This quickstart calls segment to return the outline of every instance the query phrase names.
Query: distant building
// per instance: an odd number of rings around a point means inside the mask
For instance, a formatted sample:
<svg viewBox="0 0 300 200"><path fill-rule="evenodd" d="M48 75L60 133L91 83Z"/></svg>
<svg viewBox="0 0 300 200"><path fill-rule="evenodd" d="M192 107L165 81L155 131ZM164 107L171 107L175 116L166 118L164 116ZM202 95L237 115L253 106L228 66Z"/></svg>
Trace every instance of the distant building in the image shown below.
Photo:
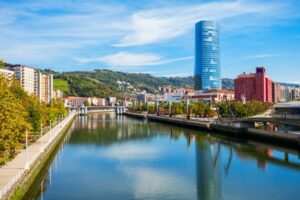
<svg viewBox="0 0 300 200"><path fill-rule="evenodd" d="M294 115L298 115L299 117L300 113L300 102L298 101L294 101L296 102L288 102L278 103L274 105L275 114Z"/></svg>
<svg viewBox="0 0 300 200"><path fill-rule="evenodd" d="M105 106L106 104L106 100L103 98L98 98L94 97L90 99L91 102L89 103L93 106Z"/></svg>
<svg viewBox="0 0 300 200"><path fill-rule="evenodd" d="M184 94L185 93L166 93L164 99L165 101L170 102L170 101L175 102L181 102L183 100Z"/></svg>
<svg viewBox="0 0 300 200"><path fill-rule="evenodd" d="M285 94L285 87L280 84L276 83L273 83L273 102L281 102L286 101Z"/></svg>
<svg viewBox="0 0 300 200"><path fill-rule="evenodd" d="M36 73L37 81L37 95L40 101L47 102L45 103L50 103L50 102L53 97L53 75L51 74L46 74Z"/></svg>
<svg viewBox="0 0 300 200"><path fill-rule="evenodd" d="M190 95L189 96L189 100L195 102L200 100L209 103L215 103L227 101L233 101L234 99L234 93L233 91L225 90L207 90L203 91L196 91L194 94ZM184 97L185 99L187 98L185 97Z"/></svg>
<svg viewBox="0 0 300 200"><path fill-rule="evenodd" d="M59 90L54 90L53 93L53 98L63 98L64 94L63 91Z"/></svg>
<svg viewBox="0 0 300 200"><path fill-rule="evenodd" d="M15 76L16 78L20 83L24 90L30 94L34 94L38 95L38 80L37 76L36 69L26 66L19 66L14 68L15 72Z"/></svg>
<svg viewBox="0 0 300 200"><path fill-rule="evenodd" d="M114 106L117 102L117 101L116 97L109 97L108 99L108 103L110 106Z"/></svg>
<svg viewBox="0 0 300 200"><path fill-rule="evenodd" d="M141 94L137 94L136 97L138 103L143 103L141 104L147 103L148 99L150 95L146 93L139 93Z"/></svg>
<svg viewBox="0 0 300 200"><path fill-rule="evenodd" d="M219 40L219 27L217 23L212 21L199 21L195 26L195 77L194 90L199 90L222 89L221 78L220 53Z"/></svg>
<svg viewBox="0 0 300 200"><path fill-rule="evenodd" d="M84 105L84 102L89 102L89 103L91 102L91 98L87 97L77 97L72 96L68 97L64 99L65 105L67 107L79 107Z"/></svg>
<svg viewBox="0 0 300 200"><path fill-rule="evenodd" d="M30 67L21 65L14 68L15 72L15 76L18 81L19 81L21 85L28 94L35 94L38 98L39 100L44 102L49 103L53 97L53 75L51 74L44 74L40 73L37 69Z"/></svg>
<svg viewBox="0 0 300 200"><path fill-rule="evenodd" d="M9 70L5 69L0 69L0 75L1 75L9 80L12 80L14 75L14 71Z"/></svg>
<svg viewBox="0 0 300 200"><path fill-rule="evenodd" d="M266 71L264 67L257 67L256 69L256 73L254 74L244 74L240 75L234 80L234 84L235 100L240 101L244 98L247 100L255 100L263 102L273 102L273 83L271 79L266 75Z"/></svg>

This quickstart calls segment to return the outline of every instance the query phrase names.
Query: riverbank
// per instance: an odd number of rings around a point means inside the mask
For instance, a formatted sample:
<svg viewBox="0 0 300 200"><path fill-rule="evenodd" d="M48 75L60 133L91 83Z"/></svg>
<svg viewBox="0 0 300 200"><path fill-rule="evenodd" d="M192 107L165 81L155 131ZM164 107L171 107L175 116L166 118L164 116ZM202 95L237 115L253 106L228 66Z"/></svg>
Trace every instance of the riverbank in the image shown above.
<svg viewBox="0 0 300 200"><path fill-rule="evenodd" d="M235 123L220 123L203 121L195 120L189 120L181 118L171 118L167 116L147 115L126 112L124 114L130 117L140 118L144 118L153 121L175 125L199 130L212 131L217 132L221 134L225 134L228 136L237 138L242 139L251 139L271 143L278 145L287 146L294 148L300 149L300 135L291 133L286 133L274 132L265 130L242 126L241 124Z"/></svg>
<svg viewBox="0 0 300 200"><path fill-rule="evenodd" d="M47 158L61 138L65 134L63 134L69 126L77 114L78 113L72 112L63 120L37 140L36 142L28 146L28 151L25 149L20 152L16 157L5 165L0 168L0 199L6 199L15 193L11 199L19 199L18 195L24 195L27 186L29 189L31 179L34 174L38 174L40 167L41 169L42 164Z"/></svg>

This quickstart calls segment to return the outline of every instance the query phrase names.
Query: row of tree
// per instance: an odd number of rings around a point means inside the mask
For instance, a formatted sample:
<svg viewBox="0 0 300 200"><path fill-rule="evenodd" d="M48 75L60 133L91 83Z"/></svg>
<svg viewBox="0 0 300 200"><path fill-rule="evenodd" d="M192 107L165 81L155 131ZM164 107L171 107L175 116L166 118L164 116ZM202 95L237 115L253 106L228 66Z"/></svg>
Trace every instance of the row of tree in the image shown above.
<svg viewBox="0 0 300 200"><path fill-rule="evenodd" d="M60 117L67 115L67 110L64 106L63 100L59 99L53 99L49 105L39 101L35 95L30 95L20 86L19 82L14 80L10 81L0 75L0 146L0 166L15 156L19 149L24 148L25 134L28 131L30 142L32 142L38 138L42 123L44 127L49 126L51 120L53 122Z"/></svg>
<svg viewBox="0 0 300 200"><path fill-rule="evenodd" d="M249 101L245 104L241 103L243 102L235 101L231 101L233 102L226 102L218 103L217 106L219 113L222 117L223 118L227 118L232 117L239 118L252 116L264 113L265 112L272 107L273 104L271 103L266 103L258 101Z"/></svg>
<svg viewBox="0 0 300 200"><path fill-rule="evenodd" d="M197 101L199 102L194 102L190 103L188 108L185 102L172 102L171 107L171 113L173 116L187 114L187 109L189 109L189 112L191 116L202 117L212 117L216 116L216 112L212 109L210 105L202 101ZM142 112L149 111L149 113L153 114L157 112L157 108L155 104L151 104L147 105L148 104L133 104L131 108L131 111L136 112ZM170 114L170 107L169 103L165 102L161 102L159 105L159 112L162 114Z"/></svg>
<svg viewBox="0 0 300 200"><path fill-rule="evenodd" d="M222 102L217 104L214 109L210 104L201 101L197 101L199 102L194 102L190 103L189 108L189 112L191 116L202 117L213 117L217 116L216 110L219 110L220 117L225 118L233 117L238 118L253 116L258 114L262 114L272 107L273 103L266 103L258 101L248 101L245 105L241 102L236 101L228 102ZM156 113L157 109L156 105L152 104L146 105L148 104L133 104L130 111L137 112L143 112L147 111L152 114ZM185 102L173 102L171 108L171 115L178 115L187 114L187 106ZM159 105L159 112L162 114L170 114L170 108L169 103L161 102Z"/></svg>

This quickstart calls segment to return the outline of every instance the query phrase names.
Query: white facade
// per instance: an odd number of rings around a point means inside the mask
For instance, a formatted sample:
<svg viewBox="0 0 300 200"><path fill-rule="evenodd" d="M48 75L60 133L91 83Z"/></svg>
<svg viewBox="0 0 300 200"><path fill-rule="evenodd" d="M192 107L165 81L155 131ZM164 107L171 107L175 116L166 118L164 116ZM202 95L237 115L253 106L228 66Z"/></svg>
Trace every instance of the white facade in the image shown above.
<svg viewBox="0 0 300 200"><path fill-rule="evenodd" d="M13 76L14 76L14 72L13 71L4 69L0 69L0 75L1 75L6 78L10 80L12 80Z"/></svg>
<svg viewBox="0 0 300 200"><path fill-rule="evenodd" d="M30 67L24 66L20 66L15 68L15 74L16 78L20 83L24 90L30 94L35 94L39 95L38 94L37 88L38 90L38 85L36 69Z"/></svg>

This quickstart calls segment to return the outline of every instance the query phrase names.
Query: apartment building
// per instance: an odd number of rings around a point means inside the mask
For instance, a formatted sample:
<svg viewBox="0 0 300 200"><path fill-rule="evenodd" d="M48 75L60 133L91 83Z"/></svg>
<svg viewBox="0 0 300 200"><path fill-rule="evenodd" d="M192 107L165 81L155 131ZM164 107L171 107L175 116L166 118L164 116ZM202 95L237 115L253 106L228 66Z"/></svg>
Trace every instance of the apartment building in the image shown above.
<svg viewBox="0 0 300 200"><path fill-rule="evenodd" d="M37 69L30 67L21 65L14 68L15 72L15 76L16 78L20 83L24 90L30 94L35 94L38 98L39 100L44 102L49 103L53 97L53 75L51 74L44 74L40 73Z"/></svg>
<svg viewBox="0 0 300 200"><path fill-rule="evenodd" d="M51 74L45 74L37 73L37 83L38 81L37 88L37 95L40 101L47 102L45 103L50 103L50 102L53 97L53 75Z"/></svg>
<svg viewBox="0 0 300 200"><path fill-rule="evenodd" d="M9 70L5 69L0 69L0 74L1 76L6 78L11 81L12 80L14 75L14 71Z"/></svg>
<svg viewBox="0 0 300 200"><path fill-rule="evenodd" d="M24 90L30 94L38 94L38 85L36 69L32 68L33 67L23 66L22 65L14 68L15 72L15 76L16 78L20 83Z"/></svg>

